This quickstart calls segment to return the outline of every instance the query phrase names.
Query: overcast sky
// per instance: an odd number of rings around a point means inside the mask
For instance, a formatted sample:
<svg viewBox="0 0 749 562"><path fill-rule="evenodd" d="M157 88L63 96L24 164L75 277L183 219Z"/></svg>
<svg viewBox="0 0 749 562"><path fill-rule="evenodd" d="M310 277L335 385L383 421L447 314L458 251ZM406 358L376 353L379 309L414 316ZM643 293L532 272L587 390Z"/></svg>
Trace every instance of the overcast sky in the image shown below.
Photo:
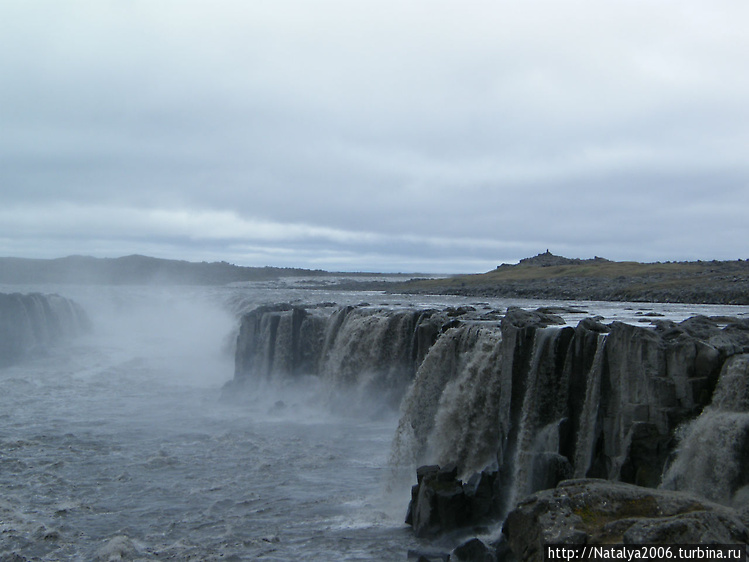
<svg viewBox="0 0 749 562"><path fill-rule="evenodd" d="M749 258L749 3L744 0L516 0L512 1L366 0L120 0L116 1L0 0L0 255L51 258L74 254L114 257L136 253L187 260L368 271L479 272L547 250L566 256L648 261Z"/></svg>

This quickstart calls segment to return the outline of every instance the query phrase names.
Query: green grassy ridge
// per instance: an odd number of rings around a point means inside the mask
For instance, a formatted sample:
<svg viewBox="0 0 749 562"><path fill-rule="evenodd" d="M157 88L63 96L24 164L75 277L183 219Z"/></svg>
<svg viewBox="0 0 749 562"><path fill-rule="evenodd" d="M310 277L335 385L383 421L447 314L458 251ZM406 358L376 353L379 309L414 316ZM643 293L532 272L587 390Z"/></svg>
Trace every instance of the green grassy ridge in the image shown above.
<svg viewBox="0 0 749 562"><path fill-rule="evenodd" d="M426 292L486 296L596 300L616 300L741 304L749 304L749 261L669 262L642 263L638 262L616 262L599 259L591 260L571 260L547 254L536 256L543 259L544 265L535 264L532 257L515 265L504 264L496 269L482 274L462 275L439 279L422 279L403 284L398 289L408 293ZM562 262L577 261L573 263L549 264L555 260Z"/></svg>
<svg viewBox="0 0 749 562"><path fill-rule="evenodd" d="M613 278L622 277L645 277L656 276L677 279L683 279L698 275L741 272L749 276L749 262L672 262L660 263L620 262L586 263L579 265L539 266L519 264L512 266L505 265L486 273L454 276L446 279L422 280L426 283L482 283L494 281L516 281L536 279L557 279L569 277Z"/></svg>

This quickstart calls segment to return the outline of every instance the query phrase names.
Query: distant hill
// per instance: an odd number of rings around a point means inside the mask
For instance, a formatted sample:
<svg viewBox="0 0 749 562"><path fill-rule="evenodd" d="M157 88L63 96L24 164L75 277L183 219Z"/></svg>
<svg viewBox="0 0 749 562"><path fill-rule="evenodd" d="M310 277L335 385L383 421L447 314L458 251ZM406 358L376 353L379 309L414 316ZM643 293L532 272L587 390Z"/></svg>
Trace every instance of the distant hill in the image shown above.
<svg viewBox="0 0 749 562"><path fill-rule="evenodd" d="M609 260L597 256L591 259L568 258L552 254L548 249L544 252L532 257L521 259L517 265L524 266L533 266L546 267L566 265L577 265L606 263L610 263ZM510 264L503 264L504 267L515 267Z"/></svg>
<svg viewBox="0 0 749 562"><path fill-rule="evenodd" d="M293 276L323 276L331 274L321 270L266 267L244 267L222 262L193 262L163 259L137 255L116 258L97 258L86 256L72 256L55 259L0 258L0 283L15 284L57 283L66 284L152 284L219 285L233 282L269 280Z"/></svg>
<svg viewBox="0 0 749 562"><path fill-rule="evenodd" d="M548 251L522 260L517 264L502 264L492 271L482 274L458 276L440 279L413 280L390 290L411 293L429 293L492 297L651 302L707 303L720 304L749 304L749 260L725 261L665 262L648 263L630 262L617 262L598 257L587 259L568 258L552 254Z"/></svg>

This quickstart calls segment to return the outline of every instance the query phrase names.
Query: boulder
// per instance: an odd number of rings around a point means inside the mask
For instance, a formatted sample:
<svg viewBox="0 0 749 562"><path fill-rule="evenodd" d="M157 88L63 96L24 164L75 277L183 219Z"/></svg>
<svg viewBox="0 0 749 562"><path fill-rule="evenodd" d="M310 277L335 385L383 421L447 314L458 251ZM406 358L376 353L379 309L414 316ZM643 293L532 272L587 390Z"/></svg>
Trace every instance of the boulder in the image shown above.
<svg viewBox="0 0 749 562"><path fill-rule="evenodd" d="M497 482L498 472L483 471L479 473L474 473L463 486L464 493L467 497L472 519L478 521L496 514L496 507L495 486Z"/></svg>
<svg viewBox="0 0 749 562"><path fill-rule="evenodd" d="M423 466L417 469L417 483L412 489L412 496L405 522L412 526L417 537L433 537L459 529L476 525L497 515L494 492L497 473L487 471L474 475L464 484L457 478L457 465L451 464L441 468L435 465Z"/></svg>
<svg viewBox="0 0 749 562"><path fill-rule="evenodd" d="M449 558L450 562L496 562L497 558L495 552L478 538L473 538L455 548Z"/></svg>
<svg viewBox="0 0 749 562"><path fill-rule="evenodd" d="M541 309L534 311L529 311L516 307L509 307L503 320L503 326L510 325L516 328L541 328L554 325L562 325L566 324L565 320L559 315L542 312Z"/></svg>
<svg viewBox="0 0 749 562"><path fill-rule="evenodd" d="M532 561L544 560L544 546L551 544L577 545L586 544L686 544L709 543L733 544L749 542L749 529L738 512L728 507L705 500L688 493L645 488L629 484L590 479L563 481L557 488L536 492L519 503L506 519L503 530L511 550L518 559Z"/></svg>
<svg viewBox="0 0 749 562"><path fill-rule="evenodd" d="M421 537L435 536L465 526L469 522L470 512L468 502L461 483L457 478L457 468L454 464L435 471L433 467L422 467L419 482L412 491L412 501L407 519L413 527L416 536Z"/></svg>

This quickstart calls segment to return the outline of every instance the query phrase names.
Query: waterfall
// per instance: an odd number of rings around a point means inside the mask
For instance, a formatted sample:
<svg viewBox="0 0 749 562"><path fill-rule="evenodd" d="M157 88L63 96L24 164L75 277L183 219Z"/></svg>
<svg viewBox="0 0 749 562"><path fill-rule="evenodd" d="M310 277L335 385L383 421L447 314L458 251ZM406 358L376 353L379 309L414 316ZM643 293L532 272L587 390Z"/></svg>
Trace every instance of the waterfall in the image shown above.
<svg viewBox="0 0 749 562"><path fill-rule="evenodd" d="M574 461L574 478L584 478L587 474L592 461L595 438L598 434L598 405L600 401L601 377L603 366L605 334L598 334L596 349L593 361L586 377L587 382L585 390L585 397L579 423L578 436L575 448Z"/></svg>
<svg viewBox="0 0 749 562"><path fill-rule="evenodd" d="M414 310L400 311L385 311L373 309L344 309L345 317L339 322L335 318L327 337L319 371L328 388L337 391L344 389L354 389L360 398L377 398L395 407L400 403L406 388L415 374L417 358L413 344L420 313Z"/></svg>
<svg viewBox="0 0 749 562"><path fill-rule="evenodd" d="M392 464L413 468L418 464L456 462L464 473L479 470L495 460L497 447L499 374L501 333L498 329L474 324L466 324L451 329L439 338L424 359L403 402L401 417L393 444Z"/></svg>
<svg viewBox="0 0 749 562"><path fill-rule="evenodd" d="M14 293L10 294L0 293L0 365L11 364L25 357L44 350L68 338L74 337L88 330L90 325L87 315L77 303L58 295L45 295L37 293L25 294Z"/></svg>
<svg viewBox="0 0 749 562"><path fill-rule="evenodd" d="M446 321L446 317L431 310L370 308L365 306L334 308L328 305L316 307L298 307L287 304L258 307L243 316L237 341L234 379L232 386L261 381L282 385L302 376L311 375L319 379L327 395L325 399L333 409L355 410L364 407L397 409L421 362Z"/></svg>
<svg viewBox="0 0 749 562"><path fill-rule="evenodd" d="M678 435L679 443L674 460L663 476L662 488L691 491L721 503L744 505L746 487L749 483L749 474L745 471L749 457L749 354L730 357L724 365L711 403L696 419L680 428Z"/></svg>
<svg viewBox="0 0 749 562"><path fill-rule="evenodd" d="M241 322L235 354L235 382L239 384L249 382L271 382L282 383L291 378L316 372L323 344L325 333L332 311L327 307L305 308L297 307L287 304L261 306L244 315Z"/></svg>
<svg viewBox="0 0 749 562"><path fill-rule="evenodd" d="M728 412L712 409L704 413L680 432L676 459L664 475L662 488L667 489L690 491L720 503L731 504L735 492L749 483L749 478L746 473L746 465L749 455L749 413Z"/></svg>
<svg viewBox="0 0 749 562"><path fill-rule="evenodd" d="M744 413L749 412L749 355L744 354L731 357L724 365L717 384L710 407L718 410Z"/></svg>
<svg viewBox="0 0 749 562"><path fill-rule="evenodd" d="M450 309L434 310L323 306L302 308L282 305L257 309L244 316L238 340L235 381L262 379L280 382L308 373L323 382L330 402L358 412L368 408L400 408L401 415L391 449L393 474L413 473L418 464L455 464L461 480L486 469L496 472L491 499L499 516L525 495L571 477L595 477L657 487L668 459L673 457L676 429L684 420L696 420L679 431L679 447L663 486L707 491L712 498L728 503L749 484L741 469L749 457L749 359L749 334L744 325L721 325L705 317L693 318L680 323L660 322L648 327L615 322L606 326L595 318L583 319L575 329L553 314L510 308L500 322L474 314L455 319Z"/></svg>
<svg viewBox="0 0 749 562"><path fill-rule="evenodd" d="M517 447L514 463L514 471L508 494L509 503L514 504L516 500L535 490L554 486L560 480L571 475L569 460L560 455L561 438L560 434L567 419L567 383L563 366L572 332L572 328L545 328L536 330L531 363L527 375L525 393L523 399L520 422L517 431Z"/></svg>
<svg viewBox="0 0 749 562"><path fill-rule="evenodd" d="M474 347L474 352L454 379L448 382L440 398L433 430L427 444L427 451L431 450L438 464L456 463L465 477L497 462L497 451L502 438L499 406L502 389L501 378L501 332L483 328Z"/></svg>

